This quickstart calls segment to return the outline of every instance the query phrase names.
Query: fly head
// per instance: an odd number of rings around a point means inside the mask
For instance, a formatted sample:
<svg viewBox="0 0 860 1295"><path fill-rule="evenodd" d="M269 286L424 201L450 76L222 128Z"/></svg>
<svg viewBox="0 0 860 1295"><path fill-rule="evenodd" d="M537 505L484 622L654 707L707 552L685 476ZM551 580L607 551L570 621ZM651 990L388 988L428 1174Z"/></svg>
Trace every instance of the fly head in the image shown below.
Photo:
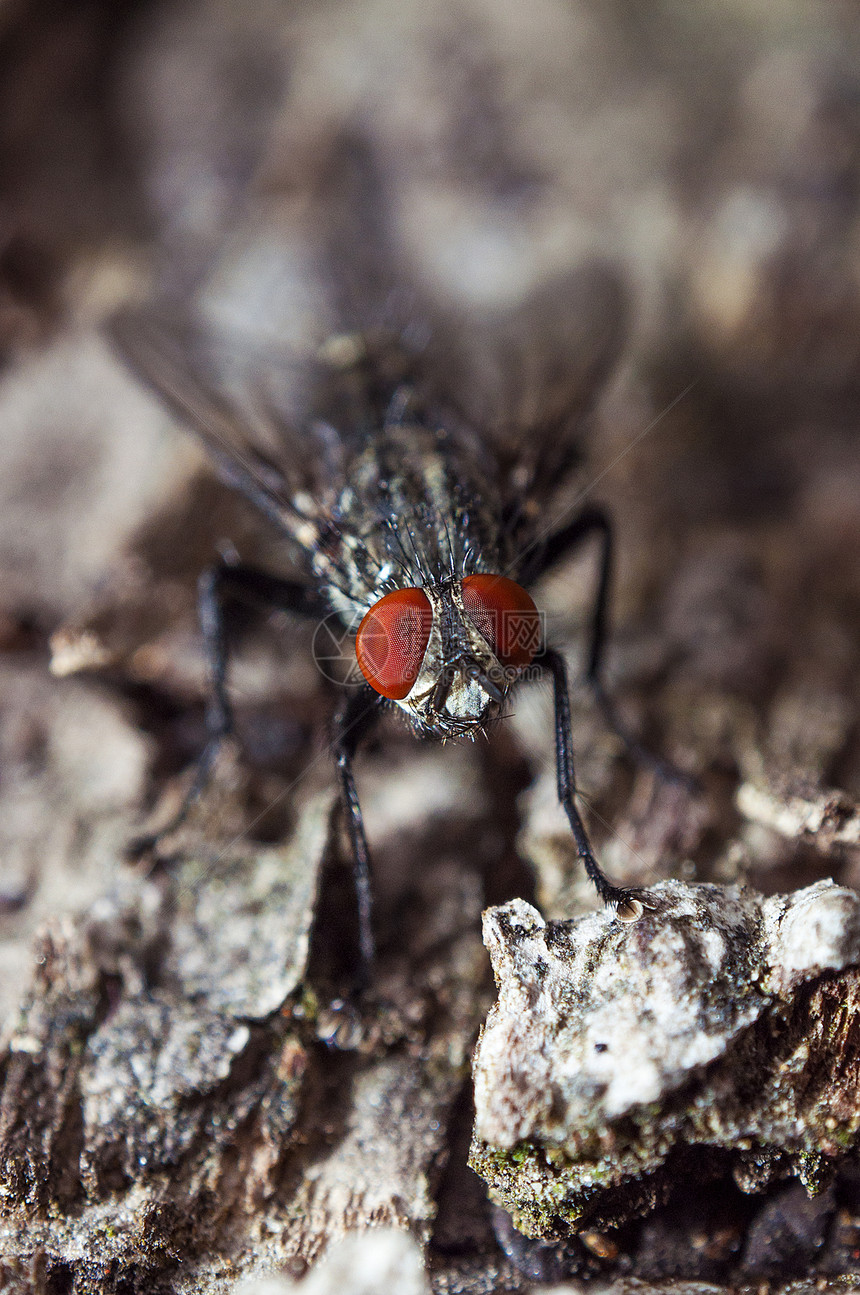
<svg viewBox="0 0 860 1295"><path fill-rule="evenodd" d="M508 690L540 647L540 620L533 602L524 589L505 577L480 573L460 579L448 579L418 588L398 589L382 597L365 615L356 638L356 656L364 676L374 689L398 704L420 734L441 738L472 736L500 716Z"/></svg>

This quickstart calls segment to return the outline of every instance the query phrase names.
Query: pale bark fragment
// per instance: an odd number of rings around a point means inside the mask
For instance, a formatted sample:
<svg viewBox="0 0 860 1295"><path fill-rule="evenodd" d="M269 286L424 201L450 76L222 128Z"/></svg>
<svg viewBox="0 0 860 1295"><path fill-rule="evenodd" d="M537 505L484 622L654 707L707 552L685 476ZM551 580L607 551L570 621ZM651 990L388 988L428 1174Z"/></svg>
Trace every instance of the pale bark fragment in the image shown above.
<svg viewBox="0 0 860 1295"><path fill-rule="evenodd" d="M825 881L787 896L762 897L749 890L664 882L641 894L645 910L636 922L622 923L610 912L547 925L534 908L520 901L486 912L484 930L500 993L475 1052L476 1120L471 1162L524 1232L536 1237L619 1224L662 1201L678 1166L706 1181L719 1157L741 1186L757 1191L787 1173L797 1174L810 1190L856 1145L859 1123L860 1048L855 1025L860 1002L860 900L856 892Z"/></svg>

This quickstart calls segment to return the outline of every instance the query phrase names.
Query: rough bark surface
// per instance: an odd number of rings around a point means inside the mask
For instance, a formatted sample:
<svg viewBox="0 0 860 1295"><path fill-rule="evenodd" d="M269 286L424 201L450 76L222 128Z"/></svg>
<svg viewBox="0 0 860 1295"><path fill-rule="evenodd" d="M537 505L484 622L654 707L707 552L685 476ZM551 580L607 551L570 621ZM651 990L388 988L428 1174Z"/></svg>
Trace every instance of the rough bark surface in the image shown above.
<svg viewBox="0 0 860 1295"><path fill-rule="evenodd" d="M559 415L554 392L587 382L595 336L577 319L562 380L543 341L565 322L546 308L554 281L598 261L621 287L617 316L593 324L617 332L626 297L626 342L580 430L578 463L562 471L548 521L569 517L584 497L616 515L618 569L607 680L627 723L699 781L693 793L634 764L579 684L594 571L589 553L565 562L535 590L551 640L569 655L582 808L605 868L622 883L724 886L728 913L746 884L768 904L830 877L850 892L859 884L860 466L856 420L860 367L858 20L853 8L727 3L641 8L583 0L285 3L196 0L62 6L20 0L0 12L0 1289L43 1294L377 1290L410 1295L612 1288L616 1295L675 1280L692 1293L766 1279L843 1290L860 1268L860 1169L847 1140L801 1181L761 1167L680 1155L659 1192L645 1174L638 1204L575 1226L563 1240L524 1241L466 1165L473 1121L470 1057L494 996L479 914L520 900L540 922L602 924L556 801L550 695L535 684L518 693L513 716L475 748L421 746L391 717L356 769L373 850L379 963L371 997L358 1014L343 1000L355 954L350 884L327 742L337 690L313 664L311 632L279 618L237 618L231 685L239 742L223 752L211 788L150 869L126 863L125 846L144 821L167 822L202 746L206 670L193 608L198 572L221 551L290 575L297 556L214 476L197 444L120 366L100 331L113 311L159 288L198 305L223 338L212 363L235 386L237 358L278 356L282 385L250 394L299 416L304 396L294 358L325 343L348 301L365 300L378 323L413 317L412 340L460 386L460 410L509 446L523 420ZM801 988L791 1021L814 1048L856 1034L854 971ZM368 190L332 185L330 164L348 145L375 177ZM328 211L327 248L315 242L315 212ZM854 1129L857 1093L835 1117Z"/></svg>
<svg viewBox="0 0 860 1295"><path fill-rule="evenodd" d="M860 900L854 891L825 883L769 899L733 887L664 882L648 889L641 914L625 923L610 913L547 925L535 909L519 900L487 911L483 923L499 990L475 1054L475 1135L470 1162L527 1235L542 1237L620 1225L671 1196L682 1161L685 1175L706 1182L715 1164L743 1187L760 1191L793 1173L814 1193L854 1146L859 1126L858 967L860 960Z"/></svg>

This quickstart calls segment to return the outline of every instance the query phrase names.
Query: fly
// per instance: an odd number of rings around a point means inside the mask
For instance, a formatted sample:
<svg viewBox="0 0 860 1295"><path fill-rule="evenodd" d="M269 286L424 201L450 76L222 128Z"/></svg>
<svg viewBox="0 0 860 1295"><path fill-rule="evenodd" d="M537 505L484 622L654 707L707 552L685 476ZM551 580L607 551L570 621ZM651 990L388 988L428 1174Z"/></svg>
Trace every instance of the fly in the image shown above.
<svg viewBox="0 0 860 1295"><path fill-rule="evenodd" d="M612 564L612 531L605 511L589 506L567 523L547 533L542 510L526 498L491 445L467 425L425 406L399 376L388 380L369 339L342 339L325 353L347 354L347 362L327 369L326 383L340 384L350 395L294 433L275 418L265 454L260 450L258 430L238 416L230 400L201 380L194 361L201 338L194 328L171 329L139 312L116 320L112 338L131 368L202 438L222 479L249 498L301 555L306 579L290 581L244 565L219 564L199 579L200 618L211 670L212 691L207 713L208 740L187 802L163 834L176 828L208 777L219 745L234 727L228 691L224 607L229 598L248 598L307 618L333 614L355 635L354 649L362 683L347 690L334 722L333 749L354 864L362 982L367 980L373 961L370 858L353 771L355 753L384 709L396 706L421 738L474 738L502 715L515 685L536 674L550 677L553 686L557 790L581 860L601 899L625 915L635 909L634 892L611 883L596 860L577 804L567 674L564 658L543 636L542 620L528 588L536 579L591 536L599 542L599 574L590 627L587 677L611 725L624 736L637 756L667 771L625 732L600 682ZM296 463L312 461L312 482L296 480ZM358 389L361 393L360 414L343 414ZM157 836L141 840L141 848L155 846Z"/></svg>

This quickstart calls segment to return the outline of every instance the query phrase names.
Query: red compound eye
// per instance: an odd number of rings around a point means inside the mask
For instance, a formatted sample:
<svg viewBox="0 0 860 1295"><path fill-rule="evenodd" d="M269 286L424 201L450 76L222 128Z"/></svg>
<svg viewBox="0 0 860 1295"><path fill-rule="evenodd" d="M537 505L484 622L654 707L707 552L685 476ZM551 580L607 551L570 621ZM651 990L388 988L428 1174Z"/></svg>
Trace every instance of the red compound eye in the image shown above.
<svg viewBox="0 0 860 1295"><path fill-rule="evenodd" d="M365 615L357 631L355 647L358 664L366 680L376 692L392 700L402 699L410 692L419 673L431 632L433 618L431 605L425 593L419 588L406 588L385 594Z"/></svg>
<svg viewBox="0 0 860 1295"><path fill-rule="evenodd" d="M514 581L499 575L479 574L466 577L461 584L464 607L475 626L490 645L501 664L518 669L528 665L533 659L541 644L541 631L540 616L530 595Z"/></svg>

